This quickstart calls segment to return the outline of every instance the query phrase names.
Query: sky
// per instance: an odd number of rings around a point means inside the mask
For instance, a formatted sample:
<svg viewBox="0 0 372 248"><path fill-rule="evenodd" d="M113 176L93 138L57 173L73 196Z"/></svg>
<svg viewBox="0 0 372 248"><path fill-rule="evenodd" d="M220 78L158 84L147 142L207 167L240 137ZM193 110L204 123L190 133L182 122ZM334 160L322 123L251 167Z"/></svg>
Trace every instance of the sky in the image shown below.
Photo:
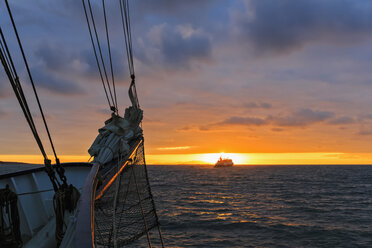
<svg viewBox="0 0 372 248"><path fill-rule="evenodd" d="M239 164L326 164L339 163L343 164L372 163L372 12L372 2L365 0L202 0L144 0L138 1L130 0L134 59L139 100L144 112L143 124L147 162L151 164L214 163L222 152ZM87 150L97 135L97 131L110 116L97 69L81 2L74 0L37 1L11 0L10 4L52 134L58 154L66 161L88 160ZM42 160L40 154L3 70L0 69L0 160L37 162ZM106 1L120 114L130 104L127 89L130 83L121 27L118 1ZM0 1L0 22L9 44L28 100L45 145L47 141L37 108L16 43L4 2ZM107 56L101 1L91 0L103 46L103 51Z"/></svg>

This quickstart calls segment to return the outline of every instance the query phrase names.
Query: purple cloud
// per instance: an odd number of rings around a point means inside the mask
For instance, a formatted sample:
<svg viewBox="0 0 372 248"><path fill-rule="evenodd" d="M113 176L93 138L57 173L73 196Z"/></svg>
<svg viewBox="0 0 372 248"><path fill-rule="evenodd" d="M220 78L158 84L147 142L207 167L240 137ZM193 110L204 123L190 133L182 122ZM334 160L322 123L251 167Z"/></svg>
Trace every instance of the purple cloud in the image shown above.
<svg viewBox="0 0 372 248"><path fill-rule="evenodd" d="M340 117L333 119L328 122L329 124L338 125L342 125L351 124L355 123L355 122L354 118L352 118L347 116L343 116L341 117Z"/></svg>
<svg viewBox="0 0 372 248"><path fill-rule="evenodd" d="M295 112L287 116L283 117L268 117L268 120L275 125L282 126L301 126L301 127L316 123L322 122L333 117L334 113L326 111L313 110L311 109L306 108Z"/></svg>
<svg viewBox="0 0 372 248"><path fill-rule="evenodd" d="M256 126L271 125L275 126L284 127L304 127L313 124L322 122L331 118L335 114L331 112L315 110L305 108L294 112L284 117L280 116L268 116L264 118L252 117L240 117L236 116L228 118L222 122L212 125L233 125Z"/></svg>
<svg viewBox="0 0 372 248"><path fill-rule="evenodd" d="M370 37L372 29L372 3L368 1L342 0L314 0L310 1L304 0L295 0L297 1L285 0L280 1L272 0L251 0L247 5L246 14L238 13L236 17L240 35L252 45L258 53L272 52L283 53L298 48L311 41L330 41L340 43L344 42L359 41L365 37Z"/></svg>

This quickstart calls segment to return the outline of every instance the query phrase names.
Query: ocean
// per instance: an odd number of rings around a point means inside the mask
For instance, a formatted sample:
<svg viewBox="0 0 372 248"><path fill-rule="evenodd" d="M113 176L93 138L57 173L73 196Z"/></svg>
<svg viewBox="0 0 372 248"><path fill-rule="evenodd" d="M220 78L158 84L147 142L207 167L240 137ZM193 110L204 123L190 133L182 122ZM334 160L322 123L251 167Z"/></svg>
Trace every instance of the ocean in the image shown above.
<svg viewBox="0 0 372 248"><path fill-rule="evenodd" d="M280 166L237 166L230 168L220 168L216 169L211 166L155 166L148 166L150 181L166 247L331 247L372 247L372 166L362 165L319 165L307 166L302 165ZM146 236L132 245L134 247L147 247ZM157 233L153 231L150 237L155 237ZM154 244L158 244L155 239Z"/></svg>

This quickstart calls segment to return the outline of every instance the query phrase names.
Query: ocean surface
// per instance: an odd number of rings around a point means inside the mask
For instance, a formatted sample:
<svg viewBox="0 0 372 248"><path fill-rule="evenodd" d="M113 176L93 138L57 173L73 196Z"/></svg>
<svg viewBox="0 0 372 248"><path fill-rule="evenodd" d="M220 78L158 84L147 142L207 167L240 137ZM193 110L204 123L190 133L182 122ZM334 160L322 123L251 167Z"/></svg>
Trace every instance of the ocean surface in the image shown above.
<svg viewBox="0 0 372 248"><path fill-rule="evenodd" d="M166 247L331 247L372 247L372 166L361 165L297 166L236 166L232 168L221 168L215 169L211 166L148 166L148 171ZM147 245L145 237L135 243L134 248ZM155 237L157 233L153 231L151 237Z"/></svg>

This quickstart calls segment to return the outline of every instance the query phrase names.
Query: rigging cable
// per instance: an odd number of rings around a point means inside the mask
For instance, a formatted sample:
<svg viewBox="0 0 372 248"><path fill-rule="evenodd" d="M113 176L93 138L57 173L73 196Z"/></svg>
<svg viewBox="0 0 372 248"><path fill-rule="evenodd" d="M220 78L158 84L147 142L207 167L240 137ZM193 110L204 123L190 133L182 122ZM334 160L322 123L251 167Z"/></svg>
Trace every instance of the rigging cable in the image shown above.
<svg viewBox="0 0 372 248"><path fill-rule="evenodd" d="M9 52L7 44L3 32L0 26L0 33L1 37L0 42L1 49L0 50L0 59L3 65L5 71L9 79L18 100L20 104L26 119L28 122L31 130L34 136L42 154L45 159L48 159L44 148L39 136L31 114L21 86L19 80L18 74L17 73L11 56Z"/></svg>
<svg viewBox="0 0 372 248"><path fill-rule="evenodd" d="M42 107L41 106L40 102L34 83L25 55L18 33L12 14L8 3L8 0L5 0L8 11L17 40L23 58L27 71L37 102L43 121L45 128L47 132L50 143L55 157L56 161L58 161L58 158L56 154L53 142L51 138L51 137L48 126L46 122Z"/></svg>
<svg viewBox="0 0 372 248"><path fill-rule="evenodd" d="M98 58L97 52L93 38L93 37L90 25L89 19L86 8L85 2L86 1L82 0L83 6L88 28L89 30L90 37L94 52L96 61L100 76L101 80L105 93L110 109L111 107L112 106L109 98L108 95L105 84L103 77L102 72Z"/></svg>
<svg viewBox="0 0 372 248"><path fill-rule="evenodd" d="M48 158L37 130L21 85L19 79L14 63L8 48L7 43L0 26L0 30L1 37L0 42L0 59L6 73L13 88L13 90L17 98L34 137L44 158L45 170L53 186L55 193L53 197L53 203L56 219L56 224L55 235L58 247L64 237L64 216L65 210L71 211L76 208L76 205L80 195L77 189L72 185L67 185L67 179L64 173L65 169L61 166L57 155L54 146L49 130L34 83L28 63L22 46L14 20L7 0L5 0L8 11L12 24L24 62L37 102L48 136L56 161L56 165L53 169L51 162ZM55 174L54 168L55 168L62 183L60 183Z"/></svg>
<svg viewBox="0 0 372 248"><path fill-rule="evenodd" d="M106 67L104 61L101 47L96 27L93 13L91 5L90 0L87 0L89 9L90 17L92 24L99 53L103 71L104 73L104 77L103 77L100 63L99 62L96 49L93 38L92 33L90 26L90 23L89 18L87 13L87 9L85 4L85 0L82 0L83 5L88 27L89 29L92 44L96 58L97 65L99 68L103 85L105 85L105 80L107 85L108 90L112 103L109 100L109 104L110 108L113 112L117 112L115 100L113 96L108 77ZM105 86L104 86L106 97L109 98L108 95L107 91Z"/></svg>
<svg viewBox="0 0 372 248"><path fill-rule="evenodd" d="M105 0L102 0L103 9L104 17L105 26L106 32L106 36L108 48L109 57L111 72L112 81L114 94L115 104L116 110L118 111L117 99L116 92L115 82L114 75L112 60L110 44L109 33L108 28L106 15Z"/></svg>
<svg viewBox="0 0 372 248"><path fill-rule="evenodd" d="M129 90L129 95L135 107L139 108L139 102L136 89L135 80L135 75L133 57L132 39L131 32L130 17L129 8L129 4L128 0L119 0L120 6L122 23L124 39L125 41L125 46L127 54L128 65L130 73L131 80L131 84Z"/></svg>
<svg viewBox="0 0 372 248"><path fill-rule="evenodd" d="M21 85L19 79L18 75L16 70L11 56L3 33L0 26L0 33L1 37L0 42L0 59L3 65L5 71L8 77L14 92L21 107L25 117L42 154L44 158L44 162L50 166L50 161L48 158L41 140L37 130L31 113ZM51 178L51 181L55 190L57 190L60 185L57 180L53 177L52 173L55 173L49 167L47 170L48 174Z"/></svg>
<svg viewBox="0 0 372 248"><path fill-rule="evenodd" d="M67 187L67 180L64 174L64 169L60 166L60 162L56 152L46 120L35 86L28 63L22 45L11 10L9 5L8 0L5 0L8 12L17 40L22 56L33 90L42 118L48 137L55 159L57 172L60 178L63 183L63 185ZM3 42L6 48L6 57L8 62L11 61L13 72L7 76L15 76L13 78L16 83L15 86L19 89L22 96L23 96L22 101L25 105L25 109L22 107L23 111L27 110L27 114L26 119L28 118L32 121L28 121L33 127L34 132L34 136L38 143L44 157L44 161L48 174L51 178L52 182L57 181L53 183L54 188L56 183L60 186L54 174L53 168L51 168L51 162L48 158L43 147L39 136L36 130L36 127L33 121L31 113L28 107L26 98L24 96L19 79L17 74L8 49L6 43L3 33L1 31L2 35ZM4 68L7 66L3 64ZM17 96L17 91L15 91ZM20 102L21 106L23 104Z"/></svg>

